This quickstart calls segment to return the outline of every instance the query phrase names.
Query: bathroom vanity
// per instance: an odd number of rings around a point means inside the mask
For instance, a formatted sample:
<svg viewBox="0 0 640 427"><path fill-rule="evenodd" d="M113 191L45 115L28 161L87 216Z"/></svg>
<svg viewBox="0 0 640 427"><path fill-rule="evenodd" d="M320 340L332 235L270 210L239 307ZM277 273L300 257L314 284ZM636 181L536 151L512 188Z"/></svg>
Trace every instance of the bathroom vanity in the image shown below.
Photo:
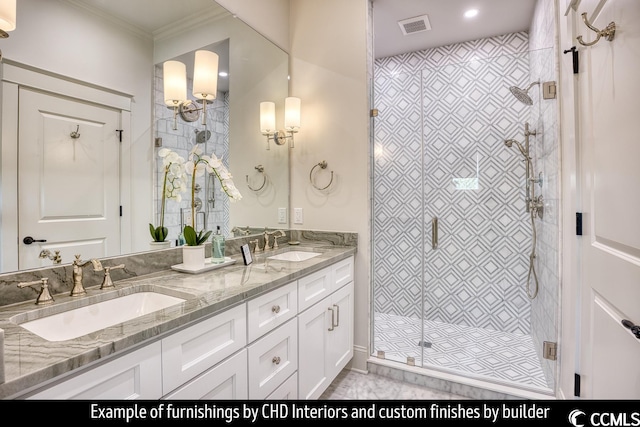
<svg viewBox="0 0 640 427"><path fill-rule="evenodd" d="M4 330L4 383L0 384L0 399L317 399L353 356L353 281L355 246L301 246L295 247L296 253L311 252L317 254L310 257L291 257L294 246L255 255L253 264L244 265L241 254L231 256L238 261L230 266L198 274L190 274L167 270L116 282L116 290L88 288L86 297L55 296L55 302L45 307L37 306L31 301L0 307L0 329ZM126 321L73 338L56 341L44 333L34 333L21 326L43 315L63 311L66 315L88 309L99 310L107 300L116 301L140 293L175 298L170 305Z"/></svg>

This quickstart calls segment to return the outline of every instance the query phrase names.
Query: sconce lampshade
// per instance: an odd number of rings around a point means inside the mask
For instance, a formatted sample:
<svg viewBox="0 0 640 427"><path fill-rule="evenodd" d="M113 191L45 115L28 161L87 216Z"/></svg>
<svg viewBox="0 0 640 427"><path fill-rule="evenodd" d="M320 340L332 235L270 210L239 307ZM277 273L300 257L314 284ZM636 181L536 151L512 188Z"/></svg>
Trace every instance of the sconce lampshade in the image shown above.
<svg viewBox="0 0 640 427"><path fill-rule="evenodd" d="M210 51L200 50L195 53L193 84L193 94L197 99L211 100L215 99L217 95L218 67L219 58L217 54Z"/></svg>
<svg viewBox="0 0 640 427"><path fill-rule="evenodd" d="M275 102L260 102L260 124L261 132L264 134L272 133L276 130L275 119Z"/></svg>
<svg viewBox="0 0 640 427"><path fill-rule="evenodd" d="M297 132L300 127L300 99L295 97L287 97L285 100L285 117L284 126L287 131Z"/></svg>
<svg viewBox="0 0 640 427"><path fill-rule="evenodd" d="M6 32L13 31L16 27L16 0L2 0L0 3L0 29Z"/></svg>
<svg viewBox="0 0 640 427"><path fill-rule="evenodd" d="M164 95L165 104L168 106L176 106L187 99L186 65L178 61L166 61L163 65Z"/></svg>

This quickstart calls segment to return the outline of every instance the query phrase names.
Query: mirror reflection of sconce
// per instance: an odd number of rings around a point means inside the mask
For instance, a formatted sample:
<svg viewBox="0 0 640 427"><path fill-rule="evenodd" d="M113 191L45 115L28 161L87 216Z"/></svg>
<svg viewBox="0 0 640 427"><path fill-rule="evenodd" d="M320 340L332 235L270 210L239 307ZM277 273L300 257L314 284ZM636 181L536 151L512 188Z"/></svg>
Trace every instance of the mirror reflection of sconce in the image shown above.
<svg viewBox="0 0 640 427"><path fill-rule="evenodd" d="M267 176L264 172L264 167L261 165L257 165L259 166L255 166L255 168L258 172L258 173L262 174L262 178L263 180L261 185L257 188L252 187L249 182L249 177L250 176L246 175L246 183L248 188L252 191L257 192L263 189L265 185L267 180Z"/></svg>
<svg viewBox="0 0 640 427"><path fill-rule="evenodd" d="M0 4L0 38L8 38L9 36L8 32L13 31L16 27L16 0L3 0ZM0 60L2 59L2 55L0 50Z"/></svg>
<svg viewBox="0 0 640 427"><path fill-rule="evenodd" d="M331 171L331 177L330 181L327 185L323 187L319 187L314 183L313 176L314 171L318 166L322 169L326 169L327 167L327 161L323 161L313 166L311 170L309 175L309 179L311 184L315 189L320 190L320 191L325 190L330 187L332 183L334 178L334 173L335 172Z"/></svg>
<svg viewBox="0 0 640 427"><path fill-rule="evenodd" d="M267 150L270 150L269 141L273 140L278 145L283 145L288 139L290 148L294 148L294 134L298 132L300 127L300 106L301 102L299 98L293 97L287 97L285 100L285 107L284 130L276 130L275 102L266 101L260 103L260 123L261 133L267 137Z"/></svg>
<svg viewBox="0 0 640 427"><path fill-rule="evenodd" d="M200 109L187 99L187 86L186 65L179 61L172 60L163 62L164 97L166 105L174 110L174 122L173 129L177 131L177 117L179 112L184 121L196 121L202 110L202 124L206 126L206 102L216 99L217 93L218 64L219 58L216 53L204 50L195 51L195 56L192 94L203 104Z"/></svg>

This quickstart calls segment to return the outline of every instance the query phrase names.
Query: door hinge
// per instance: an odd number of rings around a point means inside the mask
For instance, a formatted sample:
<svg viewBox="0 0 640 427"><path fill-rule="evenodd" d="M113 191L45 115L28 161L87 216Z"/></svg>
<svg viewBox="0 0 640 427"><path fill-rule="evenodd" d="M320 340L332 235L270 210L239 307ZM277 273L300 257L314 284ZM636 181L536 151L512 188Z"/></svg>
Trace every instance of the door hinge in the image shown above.
<svg viewBox="0 0 640 427"><path fill-rule="evenodd" d="M583 231L582 230L582 213L578 212L576 214L576 235L581 236Z"/></svg>
<svg viewBox="0 0 640 427"><path fill-rule="evenodd" d="M557 343L553 342L544 341L543 344L543 358L551 360L556 360L557 358Z"/></svg>
<svg viewBox="0 0 640 427"><path fill-rule="evenodd" d="M119 216L122 217L123 215L123 208L121 204L119 207Z"/></svg>
<svg viewBox="0 0 640 427"><path fill-rule="evenodd" d="M370 116L373 117L377 117L378 115L378 109L372 109L370 112Z"/></svg>
<svg viewBox="0 0 640 427"><path fill-rule="evenodd" d="M579 374L575 372L574 377L574 396L576 397L580 397L580 388L581 378Z"/></svg>
<svg viewBox="0 0 640 427"><path fill-rule="evenodd" d="M117 134L118 132L119 138L119 142L122 142L122 134L123 130L121 128L120 130L116 130Z"/></svg>

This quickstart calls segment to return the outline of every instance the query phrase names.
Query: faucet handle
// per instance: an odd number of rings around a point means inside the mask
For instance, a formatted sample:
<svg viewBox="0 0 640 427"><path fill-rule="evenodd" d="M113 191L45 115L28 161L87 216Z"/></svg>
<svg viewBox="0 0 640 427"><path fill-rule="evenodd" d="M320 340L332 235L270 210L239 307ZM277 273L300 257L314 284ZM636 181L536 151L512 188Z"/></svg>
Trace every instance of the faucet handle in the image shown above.
<svg viewBox="0 0 640 427"><path fill-rule="evenodd" d="M253 252L258 252L260 251L259 244L259 239L254 239L249 241L250 244L254 244L253 248Z"/></svg>
<svg viewBox="0 0 640 427"><path fill-rule="evenodd" d="M286 233L285 232L281 230L276 230L278 231L274 232L274 242L272 248L274 249L278 248L278 238L282 237L286 237Z"/></svg>
<svg viewBox="0 0 640 427"><path fill-rule="evenodd" d="M115 266L104 267L105 272L102 284L100 288L102 291L102 289L111 288L115 288L115 285L114 285L110 275L110 271L116 269L122 269L126 266L124 264L120 264Z"/></svg>
<svg viewBox="0 0 640 427"><path fill-rule="evenodd" d="M18 283L20 284L16 285L20 288L25 288L23 287L41 284L42 286L39 294L36 300L35 305L42 305L49 304L55 302L49 291L48 286L48 278L42 278L35 281Z"/></svg>

